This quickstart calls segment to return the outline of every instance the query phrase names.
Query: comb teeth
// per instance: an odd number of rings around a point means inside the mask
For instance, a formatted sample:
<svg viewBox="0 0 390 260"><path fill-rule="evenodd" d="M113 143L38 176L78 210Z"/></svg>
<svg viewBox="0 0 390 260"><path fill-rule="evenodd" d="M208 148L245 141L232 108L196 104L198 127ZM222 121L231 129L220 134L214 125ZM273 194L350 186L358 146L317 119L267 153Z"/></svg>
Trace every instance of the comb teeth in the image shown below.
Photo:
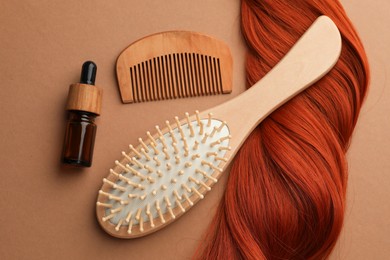
<svg viewBox="0 0 390 260"><path fill-rule="evenodd" d="M168 127L161 131L157 126L157 132L154 136L147 132L147 138L143 139L139 138L140 144L135 148L131 145L129 153L122 152L123 159L115 162L116 167L110 171L110 175L103 180L104 184L100 193L97 206L102 209L103 215L99 217L111 227L111 231L123 234L129 237L154 229L174 219L182 214L205 195L217 181L223 166L227 160L225 156L228 150L220 148L229 146L231 136L226 122L215 119L210 116L202 119L186 114L185 119L180 121L176 116L174 125L167 123ZM155 153L154 149L162 152Z"/></svg>
<svg viewBox="0 0 390 260"><path fill-rule="evenodd" d="M213 95L231 92L224 89L222 82L221 74L220 59L206 55L194 53L174 53L152 58L130 67L130 83L132 90L134 102L140 102L188 97L208 95Z"/></svg>

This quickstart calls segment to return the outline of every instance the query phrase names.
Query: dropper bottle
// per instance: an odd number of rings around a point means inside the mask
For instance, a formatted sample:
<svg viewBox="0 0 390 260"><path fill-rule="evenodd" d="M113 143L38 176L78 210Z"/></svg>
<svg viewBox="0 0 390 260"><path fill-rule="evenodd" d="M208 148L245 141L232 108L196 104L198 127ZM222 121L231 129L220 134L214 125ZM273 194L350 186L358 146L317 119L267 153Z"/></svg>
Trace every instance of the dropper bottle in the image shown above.
<svg viewBox="0 0 390 260"><path fill-rule="evenodd" d="M94 145L97 127L95 123L95 118L100 115L102 98L102 89L94 85L96 76L97 68L96 64L91 61L86 61L82 67L80 83L72 84L69 89L67 107L66 105L66 110L68 110L68 120L66 125L66 129L62 157L62 162L68 164L84 167L90 167L92 163Z"/></svg>

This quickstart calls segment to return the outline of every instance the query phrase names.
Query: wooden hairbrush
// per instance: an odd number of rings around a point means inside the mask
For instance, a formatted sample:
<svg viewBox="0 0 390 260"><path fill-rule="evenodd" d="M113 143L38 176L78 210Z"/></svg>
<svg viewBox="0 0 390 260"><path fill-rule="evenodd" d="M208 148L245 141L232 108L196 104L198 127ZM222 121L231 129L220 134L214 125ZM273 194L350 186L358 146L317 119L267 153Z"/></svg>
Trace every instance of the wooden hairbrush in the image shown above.
<svg viewBox="0 0 390 260"><path fill-rule="evenodd" d="M326 16L320 16L278 64L254 86L239 96L223 104L201 113L196 112L191 117L187 112L183 121L175 117L174 123L166 122L166 126L163 130L156 126L154 135L147 131L145 140L139 139L140 144L136 147L130 146L130 152L122 152L123 158L116 162L108 177L103 179L103 185L97 198L97 218L103 229L113 236L121 238L136 238L152 233L171 223L187 211L204 196L218 180L226 167L231 161L250 132L273 111L327 73L337 61L341 50L341 37L335 24Z"/></svg>
<svg viewBox="0 0 390 260"><path fill-rule="evenodd" d="M125 103L141 102L207 95L232 93L232 59L230 51L227 45L221 41L211 37L199 33L183 31L170 31L151 35L135 42L126 48L118 57L116 66L117 70L117 77L122 100Z"/></svg>

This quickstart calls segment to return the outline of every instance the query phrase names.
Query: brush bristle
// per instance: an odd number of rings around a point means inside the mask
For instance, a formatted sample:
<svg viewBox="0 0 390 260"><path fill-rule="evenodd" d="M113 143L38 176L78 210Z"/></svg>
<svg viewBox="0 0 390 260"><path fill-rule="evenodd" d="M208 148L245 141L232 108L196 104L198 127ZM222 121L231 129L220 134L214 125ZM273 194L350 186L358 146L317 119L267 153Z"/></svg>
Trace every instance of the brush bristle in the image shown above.
<svg viewBox="0 0 390 260"><path fill-rule="evenodd" d="M156 125L156 134L152 135L147 132L145 141L140 138L140 143L135 149L131 144L129 153L122 152L123 159L115 162L116 167L110 170L110 174L108 178L103 179L104 184L100 191L97 206L104 208L104 213L101 219L108 227L122 234L127 234L130 238L133 233L142 233L160 226L176 218L187 210L206 194L217 181L223 166L227 162L226 153L230 149L229 142L231 137L227 123L213 118L211 113L206 119L200 119L198 112L191 118L187 112L182 122L176 116L174 124L166 122L167 127L162 131Z"/></svg>

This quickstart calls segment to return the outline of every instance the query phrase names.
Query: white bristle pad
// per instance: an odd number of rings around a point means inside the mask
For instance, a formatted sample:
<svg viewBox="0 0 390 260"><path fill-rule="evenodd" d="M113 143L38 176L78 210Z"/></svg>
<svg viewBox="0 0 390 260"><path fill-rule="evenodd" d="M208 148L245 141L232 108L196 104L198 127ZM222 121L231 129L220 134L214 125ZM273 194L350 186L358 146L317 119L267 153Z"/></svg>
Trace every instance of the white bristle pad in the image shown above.
<svg viewBox="0 0 390 260"><path fill-rule="evenodd" d="M227 161L224 157L229 148L230 134L227 123L214 118L199 119L191 120L186 113L186 120L180 123L176 116L175 121L167 124L166 132L162 133L160 128L156 127L157 134L152 136L148 131L146 140L139 139L140 145L136 148L131 147L130 153L123 153L124 157L120 162L116 161L117 167L111 173L115 178L104 179L104 184L110 188L99 191L101 198L97 205L105 208L104 215L101 220L115 226L116 231L125 228L130 235L135 229L142 233L144 224L153 229L156 223L163 224L176 218L175 212L179 212L177 208L182 213L191 207L194 201L190 200L196 196L201 200L217 179L213 176L218 176L223 169L219 168Z"/></svg>

